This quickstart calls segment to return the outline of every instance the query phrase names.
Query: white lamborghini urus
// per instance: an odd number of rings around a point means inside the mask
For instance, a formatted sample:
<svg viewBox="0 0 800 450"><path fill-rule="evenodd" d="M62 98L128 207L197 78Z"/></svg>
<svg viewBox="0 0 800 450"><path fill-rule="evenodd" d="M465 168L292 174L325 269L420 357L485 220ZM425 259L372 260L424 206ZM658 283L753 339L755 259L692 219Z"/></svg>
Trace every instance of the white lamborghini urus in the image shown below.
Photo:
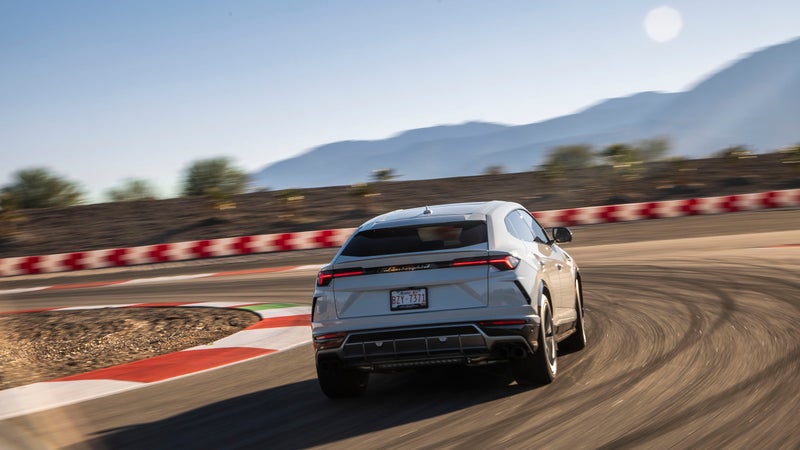
<svg viewBox="0 0 800 450"><path fill-rule="evenodd" d="M581 279L576 263L558 244L572 241L572 233L566 228L553 228L551 237L521 205L507 201L442 205L395 211L374 218L361 225L317 276L312 309L312 330L318 379L324 393L333 398L361 395L365 390L370 372L408 369L440 365L476 365L508 362L518 384L533 385L550 383L557 375L557 349L578 350L586 346Z"/></svg>

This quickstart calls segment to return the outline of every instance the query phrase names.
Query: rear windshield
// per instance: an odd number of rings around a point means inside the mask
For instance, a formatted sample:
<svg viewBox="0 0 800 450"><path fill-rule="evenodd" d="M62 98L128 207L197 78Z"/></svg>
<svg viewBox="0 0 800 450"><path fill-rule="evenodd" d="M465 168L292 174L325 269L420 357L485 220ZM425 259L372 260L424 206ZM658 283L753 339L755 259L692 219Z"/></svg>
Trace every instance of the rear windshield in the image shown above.
<svg viewBox="0 0 800 450"><path fill-rule="evenodd" d="M341 255L362 257L388 254L409 253L459 248L471 246L487 242L487 230L485 221L464 221L455 223L427 224L414 226L368 230L363 231L354 236L343 250Z"/></svg>

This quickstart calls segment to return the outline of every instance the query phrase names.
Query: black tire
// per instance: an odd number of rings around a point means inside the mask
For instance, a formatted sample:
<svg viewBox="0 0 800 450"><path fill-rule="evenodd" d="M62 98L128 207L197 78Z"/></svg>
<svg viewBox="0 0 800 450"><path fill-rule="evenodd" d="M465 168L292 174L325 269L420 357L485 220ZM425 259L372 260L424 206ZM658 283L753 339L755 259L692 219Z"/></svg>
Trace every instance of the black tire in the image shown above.
<svg viewBox="0 0 800 450"><path fill-rule="evenodd" d="M326 361L321 363L318 359L316 366L318 379L321 389L325 395L331 398L341 398L356 397L363 394L367 387L369 377L369 373L352 369L342 368L338 362L334 361Z"/></svg>
<svg viewBox="0 0 800 450"><path fill-rule="evenodd" d="M587 341L585 329L584 307L580 284L576 279L576 297L575 304L577 316L575 331L559 344L559 347L563 350L570 352L581 350L586 347Z"/></svg>
<svg viewBox="0 0 800 450"><path fill-rule="evenodd" d="M520 359L511 359L511 368L515 379L519 385L530 386L549 384L556 378L557 370L557 351L555 338L553 320L548 299L544 297L539 313L540 319L540 325L538 335L538 348L536 352Z"/></svg>

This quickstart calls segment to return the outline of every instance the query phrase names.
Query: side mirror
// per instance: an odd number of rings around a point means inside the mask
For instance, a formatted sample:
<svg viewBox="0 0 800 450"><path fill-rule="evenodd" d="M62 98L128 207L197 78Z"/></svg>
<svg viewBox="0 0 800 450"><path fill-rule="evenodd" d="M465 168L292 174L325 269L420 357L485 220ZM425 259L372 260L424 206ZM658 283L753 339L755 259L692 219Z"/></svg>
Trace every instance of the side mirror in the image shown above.
<svg viewBox="0 0 800 450"><path fill-rule="evenodd" d="M563 227L555 227L552 229L553 239L554 243L567 243L572 241L573 237L572 233L569 228Z"/></svg>

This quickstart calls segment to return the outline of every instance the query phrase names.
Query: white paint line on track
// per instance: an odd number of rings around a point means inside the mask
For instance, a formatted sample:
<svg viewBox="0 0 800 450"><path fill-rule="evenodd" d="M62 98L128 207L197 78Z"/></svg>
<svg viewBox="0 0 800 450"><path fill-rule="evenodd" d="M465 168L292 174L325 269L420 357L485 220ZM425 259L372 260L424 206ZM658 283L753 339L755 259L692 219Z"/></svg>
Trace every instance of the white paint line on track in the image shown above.
<svg viewBox="0 0 800 450"><path fill-rule="evenodd" d="M195 303L191 303L182 305L179 307L202 307L225 308L231 308L239 306L244 307L254 304L261 304L259 303L254 303L232 302L199 302Z"/></svg>
<svg viewBox="0 0 800 450"><path fill-rule="evenodd" d="M321 269L324 265L316 264L313 264L309 265L303 265L295 267L289 270L294 271L310 270L312 269L317 270Z"/></svg>
<svg viewBox="0 0 800 450"><path fill-rule="evenodd" d="M209 277L215 275L212 273L201 273L203 274L182 275L174 276L170 276L147 278L135 279L126 281L116 284L116 286L134 284L154 283L178 281Z"/></svg>
<svg viewBox="0 0 800 450"><path fill-rule="evenodd" d="M310 314L312 309L308 306L299 306L297 307L293 307L274 309L268 309L253 311L255 312L264 319L281 317L299 315Z"/></svg>
<svg viewBox="0 0 800 450"><path fill-rule="evenodd" d="M198 350L220 348L245 347L254 348L271 349L280 351L291 345L302 344L311 342L311 332L309 326L294 326L290 327L270 328L261 329L244 330L231 336L221 339L211 344L193 347L187 350Z"/></svg>
<svg viewBox="0 0 800 450"><path fill-rule="evenodd" d="M0 391L0 420L41 411L122 392L141 387L147 383L111 380L78 380L76 381L48 382L41 382Z"/></svg>
<svg viewBox="0 0 800 450"><path fill-rule="evenodd" d="M51 286L43 286L41 287L23 288L19 288L7 290L0 290L0 295L7 295L21 293L32 292L47 289Z"/></svg>

